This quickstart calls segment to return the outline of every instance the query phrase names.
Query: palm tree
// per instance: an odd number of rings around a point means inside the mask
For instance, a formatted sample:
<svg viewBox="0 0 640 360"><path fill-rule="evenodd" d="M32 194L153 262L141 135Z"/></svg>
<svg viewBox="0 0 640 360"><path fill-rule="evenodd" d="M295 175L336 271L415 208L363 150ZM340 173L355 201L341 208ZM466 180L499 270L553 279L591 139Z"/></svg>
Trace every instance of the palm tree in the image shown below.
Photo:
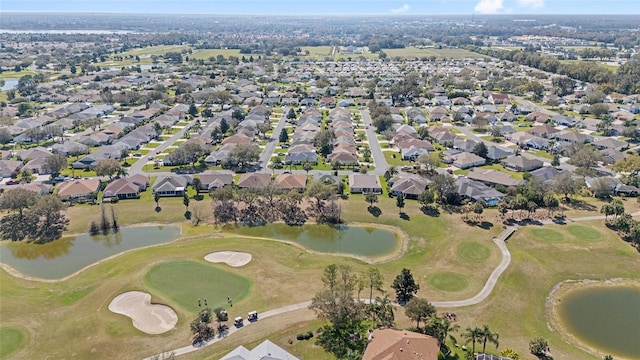
<svg viewBox="0 0 640 360"><path fill-rule="evenodd" d="M302 166L303 170L305 170L308 176L309 171L313 169L313 164L308 160L306 160L302 162Z"/></svg>
<svg viewBox="0 0 640 360"><path fill-rule="evenodd" d="M436 327L436 336L439 340L441 344L444 344L449 337L455 344L458 341L451 335L451 332L458 331L460 327L458 324L454 324L446 317L437 317L438 321L434 324Z"/></svg>
<svg viewBox="0 0 640 360"><path fill-rule="evenodd" d="M481 329L483 344L483 351L481 352L485 353L486 345L487 341L488 341L496 345L496 349L499 345L498 340L499 336L498 333L494 333L490 330L488 325L484 325L482 329Z"/></svg>
<svg viewBox="0 0 640 360"><path fill-rule="evenodd" d="M477 327L472 328L468 327L462 334L462 336L466 339L466 343L470 342L471 340L472 344L472 353L476 354L475 353L475 346L476 342L479 342L483 337L483 330Z"/></svg>

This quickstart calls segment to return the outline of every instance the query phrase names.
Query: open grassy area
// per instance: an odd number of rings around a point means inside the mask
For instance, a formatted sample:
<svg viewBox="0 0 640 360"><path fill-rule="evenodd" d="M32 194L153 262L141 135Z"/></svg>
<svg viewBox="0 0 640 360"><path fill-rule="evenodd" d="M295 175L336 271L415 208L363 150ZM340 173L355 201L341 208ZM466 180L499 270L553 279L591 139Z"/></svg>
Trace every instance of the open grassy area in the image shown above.
<svg viewBox="0 0 640 360"><path fill-rule="evenodd" d="M240 50L238 49L203 49L205 50L194 51L194 53L190 55L190 58L207 60L212 57L215 58L219 55L221 55L227 58L231 56L241 57ZM246 55L247 59L250 55ZM257 59L257 55L253 57Z"/></svg>
<svg viewBox="0 0 640 360"><path fill-rule="evenodd" d="M159 293L170 299L187 311L194 313L202 309L198 304L197 299L207 299L209 308L227 307L227 295L234 301L239 302L247 295L251 283L245 278L218 268L210 264L206 264L190 261L172 261L159 264L153 267L145 276L145 282Z"/></svg>
<svg viewBox="0 0 640 360"><path fill-rule="evenodd" d="M487 259L491 254L491 250L485 245L476 241L470 241L462 244L458 247L457 252L458 256L466 260L473 261L483 261Z"/></svg>
<svg viewBox="0 0 640 360"><path fill-rule="evenodd" d="M432 286L436 288L444 291L455 292L463 290L468 286L468 281L466 276L453 272L439 272L430 276L429 283Z"/></svg>
<svg viewBox="0 0 640 360"><path fill-rule="evenodd" d="M4 71L0 73L0 79L18 79L26 75L36 75L36 73L32 71L24 70L19 72L11 71Z"/></svg>
<svg viewBox="0 0 640 360"><path fill-rule="evenodd" d="M383 49L387 56L393 58L393 57L408 58L418 58L434 56L441 59L444 58L452 59L473 58L486 58L486 56L463 49L448 48L444 49L431 48L421 49L413 47L407 47L409 48L393 49Z"/></svg>
<svg viewBox="0 0 640 360"><path fill-rule="evenodd" d="M130 55L134 56L155 55L163 55L168 52L180 52L183 50L189 49L189 45L161 45L157 46L149 46L149 47L133 49L117 55L122 57L126 57Z"/></svg>
<svg viewBox="0 0 640 360"><path fill-rule="evenodd" d="M26 334L22 331L17 328L13 327L0 327L0 358L5 358L15 352L21 349L25 346L27 338Z"/></svg>

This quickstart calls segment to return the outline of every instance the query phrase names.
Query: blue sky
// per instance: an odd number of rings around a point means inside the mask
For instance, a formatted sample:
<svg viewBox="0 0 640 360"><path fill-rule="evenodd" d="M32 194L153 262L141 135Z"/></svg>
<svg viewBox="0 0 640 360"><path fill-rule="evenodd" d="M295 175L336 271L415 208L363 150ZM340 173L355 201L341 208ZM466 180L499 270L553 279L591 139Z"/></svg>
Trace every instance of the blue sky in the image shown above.
<svg viewBox="0 0 640 360"><path fill-rule="evenodd" d="M614 14L638 15L640 25L640 0L423 0L419 1L411 0L240 0L0 0L0 11L112 12L135 13L243 14L319 14L362 15L374 14L379 15L392 14L403 15L480 14Z"/></svg>

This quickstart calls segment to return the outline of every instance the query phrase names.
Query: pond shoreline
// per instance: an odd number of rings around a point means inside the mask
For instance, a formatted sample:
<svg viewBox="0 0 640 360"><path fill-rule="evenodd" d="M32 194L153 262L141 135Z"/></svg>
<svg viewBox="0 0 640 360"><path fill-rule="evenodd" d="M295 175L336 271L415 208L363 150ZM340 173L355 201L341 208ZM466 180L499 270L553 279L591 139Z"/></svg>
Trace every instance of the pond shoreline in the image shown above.
<svg viewBox="0 0 640 360"><path fill-rule="evenodd" d="M402 229L391 225L371 223L352 222L345 225L347 226L364 228L369 227L388 231L398 235L399 239L399 245L391 253L377 257L360 256L348 253L328 252L317 251L308 248L294 241L281 239L270 237L265 237L237 234L229 230L223 230L219 235L226 237L236 237L250 239L257 239L270 241L274 241L290 245L305 251L310 254L336 256L343 257L347 257L362 261L368 264L377 264L384 263L396 260L402 257L408 249L409 237L407 233ZM322 225L311 222L304 225Z"/></svg>
<svg viewBox="0 0 640 360"><path fill-rule="evenodd" d="M182 236L183 232L181 225L169 224L140 223L130 226L126 226L122 228L129 228L151 226L160 226L177 227L179 230L178 238L164 243L155 244L129 249L119 253L114 254L83 267L70 274L58 279L46 279L24 274L10 265L0 262L0 268L4 270L12 276L23 280L40 282L45 283L56 283L65 281L73 277L90 268L117 257L128 253L132 251L170 244L181 240L200 237L202 235L185 237ZM86 234L88 233L80 233L78 234L68 234L64 237L74 237ZM37 246L41 244L32 244L31 245ZM6 244L2 244L1 246L6 246ZM100 234L96 236L101 236Z"/></svg>
<svg viewBox="0 0 640 360"><path fill-rule="evenodd" d="M545 301L545 309L547 325L550 331L558 333L563 341L568 344L576 347L590 354L601 358L607 354L598 349L593 347L579 339L563 326L562 322L558 313L558 305L567 293L580 287L618 287L623 286L640 287L640 280L624 278L614 278L602 280L587 279L577 280L565 280L556 284L550 292ZM625 360L617 355L617 359Z"/></svg>

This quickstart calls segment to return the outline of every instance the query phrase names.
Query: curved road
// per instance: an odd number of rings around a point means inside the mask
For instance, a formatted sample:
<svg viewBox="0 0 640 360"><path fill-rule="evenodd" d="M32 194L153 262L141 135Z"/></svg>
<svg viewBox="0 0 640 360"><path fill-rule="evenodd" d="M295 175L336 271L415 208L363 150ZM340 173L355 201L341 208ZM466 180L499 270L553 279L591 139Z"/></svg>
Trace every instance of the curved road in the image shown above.
<svg viewBox="0 0 640 360"><path fill-rule="evenodd" d="M502 254L502 260L490 275L481 291L471 298L457 301L447 301L431 302L434 306L447 308L468 306L478 304L487 298L492 291L501 275L507 268L511 260L511 256L506 246L505 240L516 231L516 227L508 227L497 237L492 240L496 243ZM188 345L183 347L166 352L167 354L173 353L177 356L190 353L212 345L222 340L228 336L253 324L248 322L240 328L230 327L227 333L223 337L218 336L203 345L199 346ZM278 308L260 313L260 319L267 318L289 312L308 308L312 301L307 301ZM154 356L143 359L146 360L153 360ZM401 305L394 303L395 307Z"/></svg>

